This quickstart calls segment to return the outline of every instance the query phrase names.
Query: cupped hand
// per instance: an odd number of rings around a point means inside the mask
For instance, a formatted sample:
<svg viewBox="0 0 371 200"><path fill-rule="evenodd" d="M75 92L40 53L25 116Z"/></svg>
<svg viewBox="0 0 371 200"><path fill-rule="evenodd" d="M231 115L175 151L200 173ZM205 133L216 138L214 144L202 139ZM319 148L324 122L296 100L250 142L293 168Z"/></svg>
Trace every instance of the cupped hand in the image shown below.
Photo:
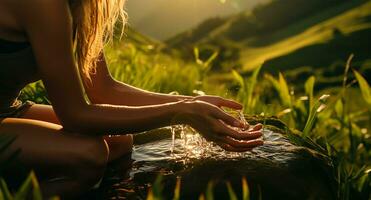
<svg viewBox="0 0 371 200"><path fill-rule="evenodd" d="M188 110L184 116L185 122L194 128L202 134L204 138L210 141L214 142L224 149L228 151L241 152L252 150L254 148L263 144L263 140L259 139L262 135L262 124L257 125L252 128L245 130L245 126L242 122L230 115L226 113L218 107L209 103L202 101L194 101L189 104Z"/></svg>

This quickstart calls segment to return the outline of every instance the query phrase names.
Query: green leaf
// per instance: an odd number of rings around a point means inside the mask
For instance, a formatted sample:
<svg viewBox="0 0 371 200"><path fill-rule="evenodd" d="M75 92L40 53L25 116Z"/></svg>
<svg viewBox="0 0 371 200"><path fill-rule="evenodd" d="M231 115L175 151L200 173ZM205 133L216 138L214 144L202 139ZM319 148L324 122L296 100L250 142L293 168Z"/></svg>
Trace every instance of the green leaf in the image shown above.
<svg viewBox="0 0 371 200"><path fill-rule="evenodd" d="M206 192L205 195L206 200L214 200L213 190L214 186L213 182L211 181L210 181L207 186Z"/></svg>
<svg viewBox="0 0 371 200"><path fill-rule="evenodd" d="M326 95L322 95L314 104L311 108L303 131L303 137L307 137L310 132L312 129L314 125L314 124L319 112L321 112L320 108L325 107L325 101L327 100L330 95L324 94Z"/></svg>
<svg viewBox="0 0 371 200"><path fill-rule="evenodd" d="M209 68L209 67L214 60L218 57L219 53L218 52L214 52L208 59L204 64L205 66L203 67Z"/></svg>
<svg viewBox="0 0 371 200"><path fill-rule="evenodd" d="M338 118L342 118L341 117L343 113L343 108L344 110L343 106L344 107L343 103L341 99L340 99L336 101L335 106L335 112Z"/></svg>
<svg viewBox="0 0 371 200"><path fill-rule="evenodd" d="M31 178L33 189L33 200L42 200L42 193L38 182L36 176L34 172L31 172Z"/></svg>
<svg viewBox="0 0 371 200"><path fill-rule="evenodd" d="M370 86L366 80L360 73L355 70L354 69L354 73L357 80L358 81L361 92L364 99L368 105L369 110L371 110L371 90Z"/></svg>
<svg viewBox="0 0 371 200"><path fill-rule="evenodd" d="M277 81L274 77L270 75L266 75L266 77L272 84L278 93L280 97L282 104L286 107L292 107L291 98L288 86L286 81L282 73L279 73L279 78Z"/></svg>
<svg viewBox="0 0 371 200"><path fill-rule="evenodd" d="M199 48L195 47L194 50L194 54L196 63L202 65L203 65L203 61L200 59L199 54Z"/></svg>
<svg viewBox="0 0 371 200"><path fill-rule="evenodd" d="M279 78L280 94L281 98L285 106L291 107L292 106L290 92L286 81L282 73L279 73Z"/></svg>
<svg viewBox="0 0 371 200"><path fill-rule="evenodd" d="M158 176L154 183L152 187L153 195L153 199L155 200L159 199L163 199L162 197L163 187L162 182L163 178L160 174L160 176Z"/></svg>
<svg viewBox="0 0 371 200"><path fill-rule="evenodd" d="M313 76L309 77L305 84L305 92L308 96L309 100L309 104L311 108L313 106L314 98L314 93L313 95L315 81L315 77Z"/></svg>
<svg viewBox="0 0 371 200"><path fill-rule="evenodd" d="M174 196L173 200L179 200L180 198L180 193L181 183L181 179L179 178L177 178L176 187L175 186Z"/></svg>
<svg viewBox="0 0 371 200"><path fill-rule="evenodd" d="M31 172L18 191L15 195L15 196L14 200L23 200L28 198L30 191L31 189L32 191L33 200L42 200L42 196L40 188L35 174L32 170Z"/></svg>
<svg viewBox="0 0 371 200"><path fill-rule="evenodd" d="M22 200L26 199L29 194L30 191L32 187L32 176L31 173L28 177L23 183L18 191L15 195L15 196L14 200Z"/></svg>
<svg viewBox="0 0 371 200"><path fill-rule="evenodd" d="M13 200L13 198L6 183L4 179L0 179L0 190L2 194L4 200Z"/></svg>
<svg viewBox="0 0 371 200"><path fill-rule="evenodd" d="M243 177L242 180L242 186L243 198L241 199L246 200L250 200L250 194L249 187L247 181L245 177Z"/></svg>
<svg viewBox="0 0 371 200"><path fill-rule="evenodd" d="M237 71L233 70L232 69L232 74L234 78L239 84L240 86L244 88L244 79Z"/></svg>
<svg viewBox="0 0 371 200"><path fill-rule="evenodd" d="M229 195L229 199L232 200L238 200L237 196L232 187L230 183L231 182L227 182L227 187Z"/></svg>

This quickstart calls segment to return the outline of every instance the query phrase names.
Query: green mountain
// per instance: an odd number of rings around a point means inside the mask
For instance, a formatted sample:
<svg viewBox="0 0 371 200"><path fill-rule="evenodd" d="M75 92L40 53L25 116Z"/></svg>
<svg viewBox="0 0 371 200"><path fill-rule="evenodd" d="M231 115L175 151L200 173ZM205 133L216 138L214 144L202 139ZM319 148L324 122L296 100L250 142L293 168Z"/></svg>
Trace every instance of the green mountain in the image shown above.
<svg viewBox="0 0 371 200"><path fill-rule="evenodd" d="M315 75L328 84L338 83L341 78L345 63L350 54L354 54L353 67L365 72L367 77L371 77L371 0L355 0L351 1L339 0L329 0L325 1L319 0L275 0L268 4L263 5L250 12L245 12L226 18L214 18L206 21L195 28L166 41L170 49L174 48L183 52L184 58L193 59L193 48L198 47L205 58L215 51L219 52L219 56L212 69L226 71L235 68L246 73L262 65L262 70L274 73L284 71L290 79L301 81L311 75Z"/></svg>
<svg viewBox="0 0 371 200"><path fill-rule="evenodd" d="M221 0L129 0L126 4L126 9L128 13L130 25L142 33L159 40L164 40L190 28L191 28L208 18L215 16L226 16L240 12L243 10L249 10L259 4L269 0L227 0L223 4Z"/></svg>

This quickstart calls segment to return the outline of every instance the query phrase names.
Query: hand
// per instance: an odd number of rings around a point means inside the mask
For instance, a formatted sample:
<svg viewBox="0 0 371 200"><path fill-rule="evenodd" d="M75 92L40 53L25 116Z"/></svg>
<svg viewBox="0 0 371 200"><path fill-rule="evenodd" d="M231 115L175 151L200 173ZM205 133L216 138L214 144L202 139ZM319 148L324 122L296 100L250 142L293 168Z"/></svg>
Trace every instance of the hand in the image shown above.
<svg viewBox="0 0 371 200"><path fill-rule="evenodd" d="M221 97L217 96L203 95L205 96L198 96L193 98L194 101L203 101L216 106L220 108L221 107L225 107L237 110L241 110L243 107L241 104L232 100L225 99Z"/></svg>
<svg viewBox="0 0 371 200"><path fill-rule="evenodd" d="M235 101L226 99L218 96L202 95L204 96L198 96L193 98L194 101L203 101L219 107L219 108L224 107L230 108L236 110L242 110L243 106L239 103ZM246 122L244 123L245 127L242 129L247 130L251 128L249 124Z"/></svg>
<svg viewBox="0 0 371 200"><path fill-rule="evenodd" d="M242 152L251 150L252 149L263 144L262 140L257 138L262 137L262 125L257 125L253 128L246 131L243 130L244 126L241 122L232 116L226 113L222 110L216 106L202 101L192 101L186 103L181 117L183 122L188 124L194 128L202 134L204 138L210 141L214 142L224 149L228 151Z"/></svg>

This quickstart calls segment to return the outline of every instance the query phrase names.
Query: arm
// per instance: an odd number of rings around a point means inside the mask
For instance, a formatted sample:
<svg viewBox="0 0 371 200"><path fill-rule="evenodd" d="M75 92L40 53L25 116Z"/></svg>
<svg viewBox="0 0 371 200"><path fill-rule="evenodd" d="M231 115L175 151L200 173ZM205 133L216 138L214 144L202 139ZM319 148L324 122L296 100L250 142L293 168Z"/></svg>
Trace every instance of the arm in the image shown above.
<svg viewBox="0 0 371 200"><path fill-rule="evenodd" d="M45 84L49 96L57 115L65 129L72 131L78 131L83 133L94 134L122 132L122 133L137 132L152 129L171 124L182 107L183 103L172 103L141 107L118 106L94 104L87 103L84 98L84 89L80 79L78 68L75 64L72 48L72 22L67 1L61 0L35 0L31 1L22 1L18 16L26 32L33 49L38 65L38 69Z"/></svg>
<svg viewBox="0 0 371 200"><path fill-rule="evenodd" d="M88 96L92 103L101 103L119 105L135 106L152 105L177 102L184 100L198 100L206 102L214 105L220 107L228 107L234 109L242 109L242 107L239 103L219 97L215 96L202 96L196 97L180 95L173 95L150 92L145 90L140 89L118 81L113 78L110 73L107 66L103 52L102 55L97 65L96 73L91 76L91 84L86 86L86 92Z"/></svg>
<svg viewBox="0 0 371 200"><path fill-rule="evenodd" d="M113 78L110 73L107 66L104 55L103 53L97 64L96 73L91 75L91 83L86 85L86 92L88 96L92 103L101 103L119 105L135 106L152 105L168 103L177 102L183 100L191 100L194 98L190 96L174 95L156 93L140 89L118 81Z"/></svg>

